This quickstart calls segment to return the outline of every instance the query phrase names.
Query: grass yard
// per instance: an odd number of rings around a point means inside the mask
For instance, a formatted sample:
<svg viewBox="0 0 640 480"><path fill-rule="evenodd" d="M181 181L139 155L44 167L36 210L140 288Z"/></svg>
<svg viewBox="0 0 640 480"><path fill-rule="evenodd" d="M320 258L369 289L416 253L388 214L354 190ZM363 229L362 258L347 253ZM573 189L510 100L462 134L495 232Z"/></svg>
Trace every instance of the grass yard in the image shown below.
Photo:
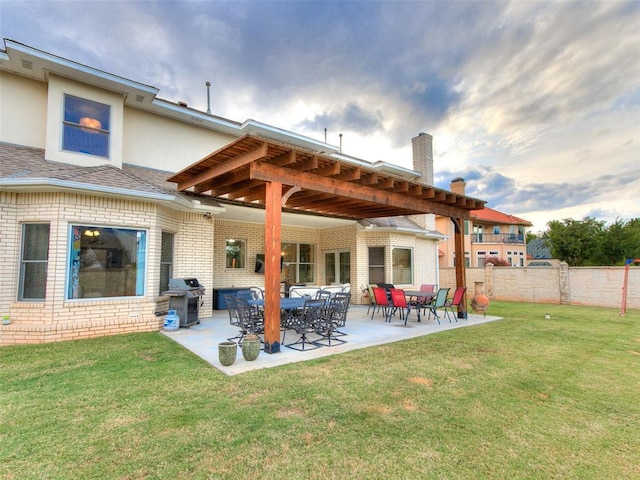
<svg viewBox="0 0 640 480"><path fill-rule="evenodd" d="M488 312L504 320L304 362L227 377L160 333L128 335L54 344L0 348L0 479L221 479L230 478L363 479L640 479L640 312L635 310L620 318L616 309L493 302Z"/></svg>

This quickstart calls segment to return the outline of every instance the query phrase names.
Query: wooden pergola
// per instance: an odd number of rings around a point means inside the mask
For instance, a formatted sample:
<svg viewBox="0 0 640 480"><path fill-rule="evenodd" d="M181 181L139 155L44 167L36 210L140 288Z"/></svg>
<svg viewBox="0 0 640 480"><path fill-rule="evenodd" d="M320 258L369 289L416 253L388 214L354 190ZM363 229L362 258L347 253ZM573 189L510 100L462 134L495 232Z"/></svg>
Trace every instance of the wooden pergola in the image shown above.
<svg viewBox="0 0 640 480"><path fill-rule="evenodd" d="M245 135L170 177L168 181L177 183L177 190L265 208L265 352L274 353L280 351L280 268L282 211L303 213L357 220L368 218L410 215L430 213L450 217L455 225L455 253L457 259L464 259L464 237L463 220L470 218L470 211L484 208L486 202L387 173L364 162L344 160L289 144L251 135ZM459 260L456 264L456 284L465 287L465 264Z"/></svg>

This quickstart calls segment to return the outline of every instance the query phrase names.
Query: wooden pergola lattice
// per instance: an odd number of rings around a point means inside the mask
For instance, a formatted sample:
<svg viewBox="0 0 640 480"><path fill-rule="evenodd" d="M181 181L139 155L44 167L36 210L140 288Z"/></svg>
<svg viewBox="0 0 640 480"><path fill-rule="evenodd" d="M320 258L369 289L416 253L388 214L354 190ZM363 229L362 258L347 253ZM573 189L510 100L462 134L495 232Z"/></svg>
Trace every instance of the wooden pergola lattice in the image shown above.
<svg viewBox="0 0 640 480"><path fill-rule="evenodd" d="M251 135L246 135L171 176L168 181L177 183L178 190L208 196L249 206L265 208L265 351L272 353L279 351L280 317L280 281L281 217L283 211L358 220L368 218L410 215L429 213L450 217L455 225L455 258L464 258L463 220L470 218L470 211L484 208L486 202L388 173L363 162L349 161L289 144ZM465 285L464 262L456 262L456 280L459 287Z"/></svg>

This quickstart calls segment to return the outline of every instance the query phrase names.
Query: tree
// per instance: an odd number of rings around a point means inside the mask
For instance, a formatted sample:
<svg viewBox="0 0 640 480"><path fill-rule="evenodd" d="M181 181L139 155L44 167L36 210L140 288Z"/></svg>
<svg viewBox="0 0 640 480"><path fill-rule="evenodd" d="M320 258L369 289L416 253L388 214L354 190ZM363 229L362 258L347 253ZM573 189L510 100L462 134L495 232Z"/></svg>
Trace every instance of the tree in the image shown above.
<svg viewBox="0 0 640 480"><path fill-rule="evenodd" d="M597 264L608 265L624 265L625 259L630 258L640 258L640 218L628 220L616 219L603 233L596 258Z"/></svg>
<svg viewBox="0 0 640 480"><path fill-rule="evenodd" d="M495 266L504 266L508 267L512 265L511 264L508 260L502 258L496 257L487 257L485 262L487 263L491 263Z"/></svg>
<svg viewBox="0 0 640 480"><path fill-rule="evenodd" d="M604 222L586 216L582 221L568 218L561 221L554 220L547 224L548 230L545 236L553 257L566 262L571 266L581 266L596 263L598 255L601 251L600 246L603 236Z"/></svg>

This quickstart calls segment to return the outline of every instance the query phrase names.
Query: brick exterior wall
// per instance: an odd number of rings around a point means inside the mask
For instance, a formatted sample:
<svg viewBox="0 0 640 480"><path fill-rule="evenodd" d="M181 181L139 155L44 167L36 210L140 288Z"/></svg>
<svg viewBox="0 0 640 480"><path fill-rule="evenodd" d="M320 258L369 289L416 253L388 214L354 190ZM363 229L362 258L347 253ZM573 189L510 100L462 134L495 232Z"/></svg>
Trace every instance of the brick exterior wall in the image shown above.
<svg viewBox="0 0 640 480"><path fill-rule="evenodd" d="M0 316L9 315L11 325L0 325L0 345L23 343L39 343L126 333L156 331L161 328L163 318L155 316L154 311L166 309L167 298L158 296L161 234L163 229L175 233L174 276L195 276L204 283L212 282L211 270L201 258L213 259L213 222L204 218L202 214L176 212L151 203L67 193L43 193L9 194L1 192L0 223L4 274L0 280ZM69 240L69 229L72 224L124 227L148 230L147 276L146 295L138 297L66 300ZM21 228L22 222L45 222L50 224L50 235L46 298L43 302L17 302L18 289ZM206 301L200 316L211 316L211 301Z"/></svg>

